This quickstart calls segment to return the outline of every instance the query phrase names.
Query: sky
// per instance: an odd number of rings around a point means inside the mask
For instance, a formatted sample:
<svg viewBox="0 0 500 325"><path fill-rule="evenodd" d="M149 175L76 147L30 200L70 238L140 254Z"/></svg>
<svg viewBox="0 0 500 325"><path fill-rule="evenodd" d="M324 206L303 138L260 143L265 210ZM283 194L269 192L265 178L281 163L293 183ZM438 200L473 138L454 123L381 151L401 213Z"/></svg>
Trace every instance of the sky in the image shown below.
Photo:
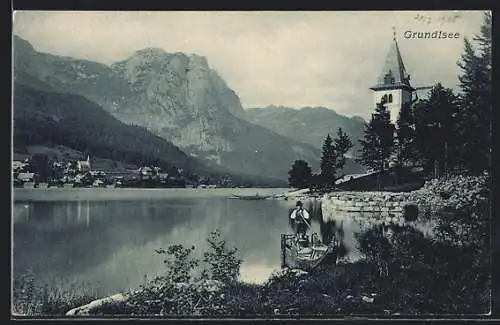
<svg viewBox="0 0 500 325"><path fill-rule="evenodd" d="M13 33L30 42L37 51L111 64L129 57L136 51L148 47L158 47L170 52L195 53L206 57L209 64L239 96L244 108L273 105L297 108L308 106L323 106L348 116L357 115L368 119L373 110L371 86L375 84L392 41L394 26L402 56L413 86L428 86L440 81L445 87L456 88L460 71L456 63L463 51L463 39L479 33L484 13L480 11L313 11L193 12L171 11L165 12L121 11L16 11L13 20ZM404 37L406 31L419 32L432 32L436 30L461 34L458 39L409 39Z"/></svg>

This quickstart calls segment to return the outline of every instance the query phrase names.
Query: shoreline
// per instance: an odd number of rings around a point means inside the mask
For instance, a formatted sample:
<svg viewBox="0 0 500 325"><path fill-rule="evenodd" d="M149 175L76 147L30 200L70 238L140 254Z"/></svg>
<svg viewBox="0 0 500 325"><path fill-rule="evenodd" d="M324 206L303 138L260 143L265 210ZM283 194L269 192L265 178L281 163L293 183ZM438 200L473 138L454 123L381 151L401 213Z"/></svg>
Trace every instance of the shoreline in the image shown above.
<svg viewBox="0 0 500 325"><path fill-rule="evenodd" d="M255 195L256 192L267 195L279 196L289 191L289 189L283 188L208 188L204 189L190 188L68 188L13 188L13 202L64 201L74 201L87 200L92 201L115 200L132 200L182 198L223 198L228 197L235 193L246 195Z"/></svg>
<svg viewBox="0 0 500 325"><path fill-rule="evenodd" d="M291 276L285 269L270 275L269 280L261 284L250 284L239 281L232 284L236 292L223 290L220 295L231 294L231 297L218 299L214 303L220 304L229 303L229 308L221 304L221 317L235 315L240 311L231 309L243 303L245 309L244 314L273 315L287 316L293 310L292 315L300 315L307 311L319 310L320 313L328 310L336 314L356 314L363 310L374 310L390 315L409 313L457 312L457 308L466 313L481 311L485 308L483 298L488 289L483 282L477 284L469 279L479 272L487 275L488 266L484 264L482 255L471 254L467 255L468 250L462 250L463 245L481 245L475 237L465 238L458 236L459 240L440 237L430 238L411 236L422 232L407 225L394 232L396 239L386 238L390 242L395 239L402 242L392 247L387 261L375 260L365 249L363 258L357 261L338 261L334 268L319 272L300 272ZM451 213L465 211L490 198L482 191L488 185L482 177L467 177L459 176L452 179L433 180L426 183L423 188L411 192L419 206L418 220L422 221L428 218L437 222L446 222L447 218L442 212ZM141 306L146 306L146 311L129 313L130 307L126 293L117 293L65 311L67 316L93 316L106 315L141 316L152 315L169 316L174 311L158 314L147 307L148 299L141 295L139 302ZM407 278L416 272L421 274L426 281L424 287L412 284ZM179 296L181 303L197 288L189 283L181 284L182 290L187 296ZM381 274L380 263L391 263L391 276ZM300 293L302 298L291 303L287 291ZM452 271L460 285L444 281ZM271 290L259 304L254 306L261 291ZM476 285L480 285L481 296L473 295ZM462 295L457 292L463 284L467 291ZM465 256L467 262L462 262L452 256ZM431 248L437 256L429 259L428 253ZM209 299L203 307L209 308L212 303ZM431 290L436 286L443 286L435 292ZM436 303L425 303L430 299L437 300ZM415 249L408 257L408 248ZM87 309L87 314L75 311ZM330 194L338 192L324 194L325 199ZM172 297L178 297L175 290ZM132 299L132 305L138 301ZM377 228L370 228L367 233ZM457 230L461 230L459 222ZM405 299L403 303L397 299ZM400 251L401 243L404 249Z"/></svg>

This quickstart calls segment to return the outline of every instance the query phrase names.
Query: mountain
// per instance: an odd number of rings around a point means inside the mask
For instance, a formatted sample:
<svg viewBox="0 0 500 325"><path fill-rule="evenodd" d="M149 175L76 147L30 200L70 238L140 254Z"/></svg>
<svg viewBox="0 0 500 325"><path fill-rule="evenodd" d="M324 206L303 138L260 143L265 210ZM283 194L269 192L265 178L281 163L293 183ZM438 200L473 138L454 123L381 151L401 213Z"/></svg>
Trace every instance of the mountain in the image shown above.
<svg viewBox="0 0 500 325"><path fill-rule="evenodd" d="M131 57L108 66L99 63L37 52L27 41L14 36L14 74L16 82L40 89L44 85L58 92L80 95L100 105L113 116L126 124L141 126L181 148L185 152L204 161L208 161L212 167L221 167L231 172L286 180L288 170L295 159L307 160L314 168L318 168L320 153L318 149L302 142L282 136L266 128L247 121L245 112L236 93L230 89L216 71L210 68L206 59L195 54L189 56L182 53L169 53L157 48L149 48L135 52Z"/></svg>
<svg viewBox="0 0 500 325"><path fill-rule="evenodd" d="M249 108L245 110L249 121L262 126L283 136L297 140L320 149L328 132L334 138L339 127L348 134L354 146L349 153L355 157L357 152L360 148L358 140L362 138L365 121L360 117L348 117L337 113L333 110L322 107L305 107L297 109L279 106L270 106L263 108Z"/></svg>
<svg viewBox="0 0 500 325"><path fill-rule="evenodd" d="M128 94L129 90L127 84L120 78L106 65L86 60L78 60L68 57L62 57L35 51L31 44L18 36L14 35L13 40L13 48L14 80L19 83L28 85L36 89L54 91L81 95L102 106L117 102Z"/></svg>
<svg viewBox="0 0 500 325"><path fill-rule="evenodd" d="M128 125L118 120L95 103L79 95L49 92L44 91L21 84L15 82L14 89L14 149L24 151L27 146L40 145L57 145L83 152L91 152L93 156L137 165L154 163L167 170L171 167L180 167L185 169L187 176L195 174L217 178L229 176L235 185L260 186L276 186L281 187L287 185L281 180L252 176L241 174L237 175L231 174L219 167L209 167L196 159L188 156L177 147L166 140L149 132L143 127ZM37 85L47 88L43 83L38 82Z"/></svg>
<svg viewBox="0 0 500 325"><path fill-rule="evenodd" d="M19 148L24 146L51 143L58 144L84 152L89 151L96 156L138 164L152 162L156 160L162 161L164 165L183 167L188 166L195 162L178 148L172 144L140 127L126 125L113 117L96 104L79 95L64 94L41 91L15 82L14 89L14 145Z"/></svg>

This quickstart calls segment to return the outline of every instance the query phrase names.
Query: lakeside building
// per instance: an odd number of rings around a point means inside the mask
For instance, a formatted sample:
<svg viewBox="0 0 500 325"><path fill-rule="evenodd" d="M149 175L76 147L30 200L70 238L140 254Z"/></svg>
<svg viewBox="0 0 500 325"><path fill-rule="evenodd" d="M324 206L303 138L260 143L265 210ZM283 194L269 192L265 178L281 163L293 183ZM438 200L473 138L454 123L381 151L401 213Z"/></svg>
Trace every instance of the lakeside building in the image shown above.
<svg viewBox="0 0 500 325"><path fill-rule="evenodd" d="M28 167L30 165L26 162L17 160L13 160L15 161L12 161L12 167L13 171L20 171Z"/></svg>
<svg viewBox="0 0 500 325"><path fill-rule="evenodd" d="M87 160L83 161L78 161L77 164L77 170L82 173L82 172L86 172L91 170L91 167L89 155L87 156Z"/></svg>
<svg viewBox="0 0 500 325"><path fill-rule="evenodd" d="M21 181L26 183L27 182L33 182L35 174L31 172L22 172L18 174L17 179Z"/></svg>
<svg viewBox="0 0 500 325"><path fill-rule="evenodd" d="M369 88L373 91L373 107L376 107L379 103L384 103L390 113L391 122L396 124L400 111L404 105L412 105L420 99L427 97L426 92L433 86L424 86L414 87L410 81L410 75L407 71L396 36L396 32L394 30L392 42L389 47L389 50L382 65L382 69L375 83L375 85ZM364 184L363 186L374 186L376 177L380 177L385 178L388 184L394 178L390 175L381 175L377 176L379 173L372 171L368 171L364 173L345 175L334 182L337 186L346 187L352 187L361 186L356 184ZM387 167L391 170L396 166L396 154L393 155Z"/></svg>
<svg viewBox="0 0 500 325"><path fill-rule="evenodd" d="M390 113L391 123L396 123L400 111L403 106L407 104L414 104L418 99L426 96L426 94L421 92L433 88L429 86L413 87L410 81L410 76L405 66L397 40L395 30L393 36L393 40L390 46L382 67L382 70L376 81L376 84L370 88L373 92L373 108L382 102L384 102Z"/></svg>

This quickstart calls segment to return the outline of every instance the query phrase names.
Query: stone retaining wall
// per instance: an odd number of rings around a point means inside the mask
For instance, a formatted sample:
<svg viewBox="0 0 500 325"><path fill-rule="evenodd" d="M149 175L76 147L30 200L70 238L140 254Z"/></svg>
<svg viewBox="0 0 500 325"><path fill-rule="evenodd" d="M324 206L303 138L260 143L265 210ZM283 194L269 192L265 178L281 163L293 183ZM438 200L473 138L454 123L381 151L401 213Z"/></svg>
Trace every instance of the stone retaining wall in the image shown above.
<svg viewBox="0 0 500 325"><path fill-rule="evenodd" d="M411 202L409 193L376 192L333 192L322 197L322 210L323 214L334 213L335 211L356 212L368 212L384 216L388 216L391 214L402 214L404 210L404 206L413 202Z"/></svg>
<svg viewBox="0 0 500 325"><path fill-rule="evenodd" d="M384 224L386 225L395 224L402 226L405 225L411 225L415 226L415 221L406 220L404 214L405 206L409 204L415 204L414 199L410 193L402 192L403 193L385 192L334 192L324 195L321 199L321 209L323 220L352 221L356 222L367 227Z"/></svg>

